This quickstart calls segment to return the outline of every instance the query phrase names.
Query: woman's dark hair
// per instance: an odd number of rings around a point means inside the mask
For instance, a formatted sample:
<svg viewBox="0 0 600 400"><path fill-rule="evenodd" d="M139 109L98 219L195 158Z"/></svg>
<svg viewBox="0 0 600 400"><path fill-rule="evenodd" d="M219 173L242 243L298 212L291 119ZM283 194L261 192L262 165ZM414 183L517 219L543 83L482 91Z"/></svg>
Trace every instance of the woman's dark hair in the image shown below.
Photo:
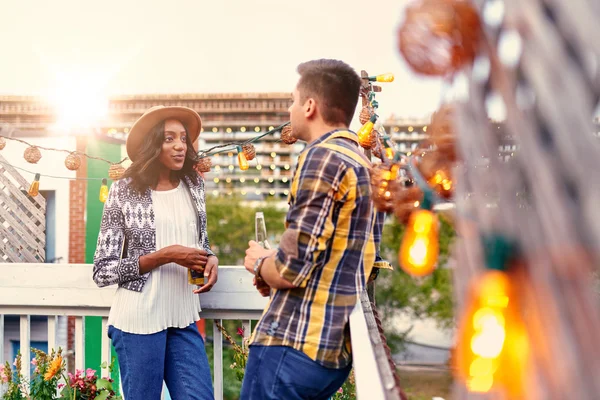
<svg viewBox="0 0 600 400"><path fill-rule="evenodd" d="M159 158L164 140L165 121L162 121L152 128L147 135L147 140L142 141L137 158L123 174L123 178L131 178L131 184L134 189L140 193L144 193L147 189L156 187L158 180L158 176L161 166ZM198 183L198 174L194 167L197 161L197 156L189 136L186 128L186 140L187 148L183 168L180 170L170 172L173 179L179 180L187 176L194 182Z"/></svg>

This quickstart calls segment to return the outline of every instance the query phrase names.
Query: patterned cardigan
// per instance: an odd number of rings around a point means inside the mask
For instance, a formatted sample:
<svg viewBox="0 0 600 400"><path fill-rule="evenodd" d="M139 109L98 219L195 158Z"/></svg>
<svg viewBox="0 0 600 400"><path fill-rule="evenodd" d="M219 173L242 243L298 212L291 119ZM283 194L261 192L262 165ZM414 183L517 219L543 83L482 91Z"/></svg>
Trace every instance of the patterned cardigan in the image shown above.
<svg viewBox="0 0 600 400"><path fill-rule="evenodd" d="M139 258L143 255L156 251L156 241L155 218L150 188L142 195L131 187L131 178L117 180L111 187L104 208L94 259L93 278L96 284L100 287L116 284L125 289L141 292L149 274L139 275ZM199 232L199 245L210 254L214 255L210 249L206 228L207 222L205 202L204 183L202 178L198 176L198 183L194 183L188 176L183 179L188 188L197 212Z"/></svg>

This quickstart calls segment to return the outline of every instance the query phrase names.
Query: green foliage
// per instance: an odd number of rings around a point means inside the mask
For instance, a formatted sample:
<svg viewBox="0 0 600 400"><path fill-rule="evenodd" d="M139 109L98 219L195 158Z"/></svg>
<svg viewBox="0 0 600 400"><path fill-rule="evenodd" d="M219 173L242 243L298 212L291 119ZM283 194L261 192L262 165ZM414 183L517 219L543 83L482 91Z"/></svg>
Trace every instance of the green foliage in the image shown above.
<svg viewBox="0 0 600 400"><path fill-rule="evenodd" d="M248 246L248 241L255 239L255 212L261 210L264 214L266 227L272 243L277 243L284 230L284 224L286 211L277 209L271 201L262 206L254 208L240 204L240 200L234 197L228 198L207 196L207 224L209 239L221 265L242 265L246 250Z"/></svg>
<svg viewBox="0 0 600 400"><path fill-rule="evenodd" d="M376 282L376 297L377 305L384 319L384 324L400 314L404 314L416 319L431 318L435 320L441 328L450 328L453 323L453 302L451 270L445 268L449 257L449 252L455 233L451 225L440 218L440 253L438 267L430 276L419 278L412 277L399 268L397 257L405 227L390 217L384 229L381 250L382 256L394 266L394 271L385 270L381 272ZM402 342L408 332L396 332L386 323L388 339L394 350L399 350Z"/></svg>

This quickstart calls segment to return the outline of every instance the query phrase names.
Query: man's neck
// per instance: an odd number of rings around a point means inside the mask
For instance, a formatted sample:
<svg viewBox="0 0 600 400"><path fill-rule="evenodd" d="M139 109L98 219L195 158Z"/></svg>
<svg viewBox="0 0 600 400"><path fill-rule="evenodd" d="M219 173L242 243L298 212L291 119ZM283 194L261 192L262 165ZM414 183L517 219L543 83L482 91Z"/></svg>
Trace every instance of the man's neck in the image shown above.
<svg viewBox="0 0 600 400"><path fill-rule="evenodd" d="M310 127L309 135L307 142L309 144L317 140L328 133L335 130L348 130L349 128L346 124L330 124L322 123L320 124L316 124Z"/></svg>

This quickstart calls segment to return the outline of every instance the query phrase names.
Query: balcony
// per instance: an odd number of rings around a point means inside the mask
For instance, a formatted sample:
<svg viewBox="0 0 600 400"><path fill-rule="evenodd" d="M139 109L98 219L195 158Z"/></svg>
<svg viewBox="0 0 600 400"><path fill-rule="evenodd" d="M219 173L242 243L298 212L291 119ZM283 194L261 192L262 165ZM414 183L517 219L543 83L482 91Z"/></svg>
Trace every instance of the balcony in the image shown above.
<svg viewBox="0 0 600 400"><path fill-rule="evenodd" d="M48 316L47 339L49 349L55 348L57 341L57 316L74 316L76 320L75 327L75 368L82 369L85 365L84 341L85 315L102 317L101 331L106 332L109 312L116 287L98 288L92 280L92 264L65 264L5 263L0 266L2 273L0 281L0 364L4 363L5 315L16 315L19 319L19 332L21 351L24 360L31 360L31 316ZM368 299L364 293L351 316L350 324L356 381L357 397L364 400L398 399L389 367L382 357L383 347L376 328ZM200 316L205 319L226 320L243 320L245 334L249 335L251 331L251 321L259 319L268 300L256 292L252 284L252 276L239 266L221 266L219 272L219 281L211 292L201 295L202 311ZM214 326L213 330L214 344L214 377L215 399L223 399L223 342L221 332ZM110 362L111 347L108 335L102 334L100 343L95 344L101 348L102 362ZM29 362L24 362L22 373L29 377Z"/></svg>

